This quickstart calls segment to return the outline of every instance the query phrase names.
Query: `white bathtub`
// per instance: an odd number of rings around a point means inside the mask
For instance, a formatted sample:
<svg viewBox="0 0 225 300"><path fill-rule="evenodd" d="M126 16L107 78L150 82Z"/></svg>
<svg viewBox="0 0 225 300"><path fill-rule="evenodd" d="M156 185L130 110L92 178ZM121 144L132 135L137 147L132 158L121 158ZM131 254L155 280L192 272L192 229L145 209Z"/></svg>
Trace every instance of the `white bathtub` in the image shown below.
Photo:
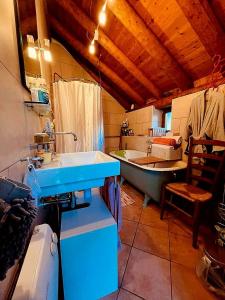
<svg viewBox="0 0 225 300"><path fill-rule="evenodd" d="M124 150L125 157L119 156L117 151L110 152L110 155L120 160L121 164L121 176L136 187L145 194L145 204L151 199L152 199L158 202L160 201L161 188L164 183L183 179L184 175L187 164L183 161L169 161L161 162L145 165L139 165L132 162L128 161L130 159L147 156L148 155L144 152L133 150Z"/></svg>

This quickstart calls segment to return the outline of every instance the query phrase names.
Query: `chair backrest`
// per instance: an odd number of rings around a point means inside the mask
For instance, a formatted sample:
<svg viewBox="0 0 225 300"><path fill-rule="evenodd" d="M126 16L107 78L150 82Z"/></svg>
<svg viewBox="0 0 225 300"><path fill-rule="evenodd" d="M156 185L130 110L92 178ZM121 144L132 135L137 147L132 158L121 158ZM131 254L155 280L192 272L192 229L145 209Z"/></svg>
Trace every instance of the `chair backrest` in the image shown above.
<svg viewBox="0 0 225 300"><path fill-rule="evenodd" d="M201 153L195 153L194 150L197 145L201 145L207 148L215 146L225 147L225 141L213 140L197 140L192 137L190 139L190 143L188 161L186 179L188 183L191 183L193 180L198 182L202 186L206 188L209 191L213 193L217 190L220 179L223 181L224 176L223 171L224 173L225 157L225 151L219 151L218 154L214 153L209 153L205 152ZM199 163L194 162L194 158L199 158ZM198 170L200 174L199 175L194 172L194 170ZM200 163L200 159L204 161L204 163Z"/></svg>

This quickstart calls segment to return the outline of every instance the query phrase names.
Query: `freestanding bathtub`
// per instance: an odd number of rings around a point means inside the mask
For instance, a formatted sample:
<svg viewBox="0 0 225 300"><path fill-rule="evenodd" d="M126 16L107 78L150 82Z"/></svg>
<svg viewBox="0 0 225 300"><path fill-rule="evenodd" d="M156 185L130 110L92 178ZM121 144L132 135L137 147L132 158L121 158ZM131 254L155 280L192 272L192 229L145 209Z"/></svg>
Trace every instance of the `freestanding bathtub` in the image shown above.
<svg viewBox="0 0 225 300"><path fill-rule="evenodd" d="M120 160L121 164L121 176L145 194L144 205L146 206L148 202L152 199L159 203L160 199L161 188L164 183L182 179L184 177L185 171L187 164L183 161L169 161L161 162L145 165L139 165L129 161L130 159L147 156L147 153L134 150L126 150L122 151L116 151L110 152L110 155Z"/></svg>

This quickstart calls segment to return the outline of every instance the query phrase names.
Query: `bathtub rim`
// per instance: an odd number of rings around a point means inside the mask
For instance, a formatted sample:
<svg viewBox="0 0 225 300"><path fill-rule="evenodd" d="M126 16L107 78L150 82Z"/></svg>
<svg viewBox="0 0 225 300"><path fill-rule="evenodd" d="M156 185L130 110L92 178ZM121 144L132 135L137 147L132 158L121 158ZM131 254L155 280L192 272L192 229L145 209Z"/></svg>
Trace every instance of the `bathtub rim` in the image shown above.
<svg viewBox="0 0 225 300"><path fill-rule="evenodd" d="M187 163L185 161L181 160L173 161L176 162L181 162L183 163L183 167L180 166L180 167L161 168L157 168L153 167L153 168L140 165L133 162L129 161L125 158L122 157L115 154L115 151L112 151L108 154L111 156L115 158L125 162L126 163L133 165L136 167L140 168L147 171L162 172L171 172L176 171L183 170L187 168ZM123 151L135 151L144 153L146 153L141 151L135 150L130 150L128 149ZM164 162L172 162L168 160Z"/></svg>

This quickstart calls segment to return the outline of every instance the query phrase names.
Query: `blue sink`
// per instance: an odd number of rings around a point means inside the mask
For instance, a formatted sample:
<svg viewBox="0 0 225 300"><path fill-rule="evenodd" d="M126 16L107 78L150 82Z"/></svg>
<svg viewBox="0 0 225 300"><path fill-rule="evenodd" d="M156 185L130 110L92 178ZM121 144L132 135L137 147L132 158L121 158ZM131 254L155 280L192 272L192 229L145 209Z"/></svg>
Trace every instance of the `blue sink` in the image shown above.
<svg viewBox="0 0 225 300"><path fill-rule="evenodd" d="M104 178L112 176L116 176L120 174L120 163L119 161L100 151L92 151L86 152L67 153L59 154L53 159L51 163L44 165L39 169L35 169L35 184L40 185L40 197L50 196L62 193L83 190L99 187L104 185ZM29 178L33 174L27 174ZM30 183L33 180L29 180Z"/></svg>

